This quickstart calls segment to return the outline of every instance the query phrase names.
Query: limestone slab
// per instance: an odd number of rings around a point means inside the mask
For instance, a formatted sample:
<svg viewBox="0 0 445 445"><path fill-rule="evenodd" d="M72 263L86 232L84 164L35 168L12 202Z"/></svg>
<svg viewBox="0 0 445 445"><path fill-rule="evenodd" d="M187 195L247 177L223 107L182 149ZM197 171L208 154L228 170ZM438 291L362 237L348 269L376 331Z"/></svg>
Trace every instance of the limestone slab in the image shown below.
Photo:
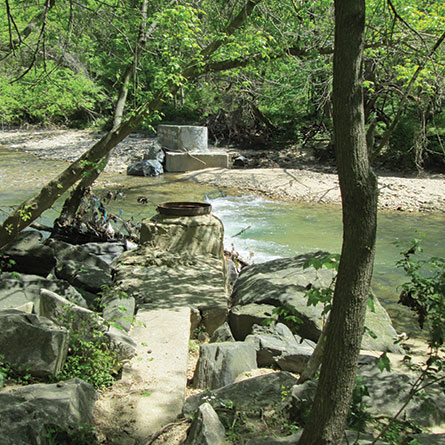
<svg viewBox="0 0 445 445"><path fill-rule="evenodd" d="M168 172L182 172L198 170L209 168L228 168L229 161L229 157L226 152L218 151L211 151L207 152L185 152L181 153L177 152L166 152L165 165L165 170Z"/></svg>
<svg viewBox="0 0 445 445"><path fill-rule="evenodd" d="M123 369L121 385L125 385L126 393L124 397L111 401L108 409L118 417L132 419L129 435L138 443L145 443L150 436L165 425L175 420L181 412L185 398L187 362L190 333L190 307L169 309L160 309L148 311L141 311L137 314L136 323L131 332L131 336L137 345L136 355Z"/></svg>

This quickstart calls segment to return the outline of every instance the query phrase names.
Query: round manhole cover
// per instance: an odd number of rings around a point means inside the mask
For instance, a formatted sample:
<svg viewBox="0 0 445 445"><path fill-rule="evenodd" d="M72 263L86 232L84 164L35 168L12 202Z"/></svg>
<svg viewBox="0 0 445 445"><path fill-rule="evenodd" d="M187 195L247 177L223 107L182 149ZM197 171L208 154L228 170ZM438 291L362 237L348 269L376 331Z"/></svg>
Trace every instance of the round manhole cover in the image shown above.
<svg viewBox="0 0 445 445"><path fill-rule="evenodd" d="M201 215L210 214L211 210L211 206L209 203L199 202L168 202L157 205L157 210L160 214L164 215L177 216L194 216Z"/></svg>

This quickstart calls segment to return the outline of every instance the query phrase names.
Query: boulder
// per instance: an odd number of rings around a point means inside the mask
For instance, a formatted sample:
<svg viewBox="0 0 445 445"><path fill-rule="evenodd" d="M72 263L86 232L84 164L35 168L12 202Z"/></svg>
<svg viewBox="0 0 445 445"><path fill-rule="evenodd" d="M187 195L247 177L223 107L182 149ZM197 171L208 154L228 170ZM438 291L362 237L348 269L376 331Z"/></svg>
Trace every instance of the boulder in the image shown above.
<svg viewBox="0 0 445 445"><path fill-rule="evenodd" d="M227 385L219 389L206 391L189 397L185 402L183 412L185 416L191 416L201 404L207 402L211 403L215 410L218 412L218 408L224 408L228 401L238 409L247 411L264 409L276 406L282 399L282 392L289 389L297 383L297 379L288 372L281 371L243 380L239 382Z"/></svg>
<svg viewBox="0 0 445 445"><path fill-rule="evenodd" d="M210 339L210 343L229 342L234 342L235 340L230 329L229 323L225 322L220 327L216 329Z"/></svg>
<svg viewBox="0 0 445 445"><path fill-rule="evenodd" d="M115 259L121 255L126 249L126 244L123 242L101 242L97 243L95 242L93 243L88 243L77 246L71 246L71 248L74 248L75 252L82 252L82 254L87 253L94 255L109 264Z"/></svg>
<svg viewBox="0 0 445 445"><path fill-rule="evenodd" d="M62 297L52 292L42 289L40 300L40 313L55 323L66 327L75 332L82 332L86 338L93 335L95 331L103 332L105 341L109 344L110 349L117 353L117 359L120 361L131 358L135 355L136 345L132 339L122 330L108 324L97 313L71 303Z"/></svg>
<svg viewBox="0 0 445 445"><path fill-rule="evenodd" d="M199 304L197 307L199 308L201 315L203 324L207 333L211 336L216 330L226 322L228 313L227 301L225 297L223 302L221 299L222 296L220 292L220 301L214 301L213 304Z"/></svg>
<svg viewBox="0 0 445 445"><path fill-rule="evenodd" d="M367 410L375 415L392 417L396 414L405 402L408 395L416 378L412 376L396 371L380 371L375 363L375 358L370 358L358 367L358 377L362 377L362 383L368 388L369 396L364 397L363 401L370 406ZM445 417L445 395L440 384L436 383L425 388L419 395L412 398L401 414L401 418L406 418L412 420L417 424L426 427L433 427L443 424Z"/></svg>
<svg viewBox="0 0 445 445"><path fill-rule="evenodd" d="M278 323L274 326L262 326L254 325L252 334L246 337L246 341L253 344L257 352L257 361L259 367L268 367L272 365L277 365L280 369L293 372L301 373L305 367L307 362L311 356L313 351L313 347L303 343L298 342L288 327L282 323Z"/></svg>
<svg viewBox="0 0 445 445"><path fill-rule="evenodd" d="M241 155L237 155L233 160L232 165L233 167L242 168L246 167L248 164L248 160L245 156Z"/></svg>
<svg viewBox="0 0 445 445"><path fill-rule="evenodd" d="M267 304L257 304L253 303L251 304L241 305L232 307L232 308L229 314L229 324L235 340L242 341L251 333L254 325L262 325L265 323L278 318L273 312L275 306Z"/></svg>
<svg viewBox="0 0 445 445"><path fill-rule="evenodd" d="M60 372L66 359L68 347L68 333L66 329L57 325L46 318L12 309L0 310L0 355L18 372L29 373L34 376L40 377L55 376Z"/></svg>
<svg viewBox="0 0 445 445"><path fill-rule="evenodd" d="M86 301L76 289L64 280L54 279L48 279L35 275L22 275L14 273L4 273L0 274L0 309L15 308L31 302L37 309L39 306L40 290L43 288L50 290L83 307L87 306Z"/></svg>
<svg viewBox="0 0 445 445"><path fill-rule="evenodd" d="M162 164L156 160L142 160L134 163L127 168L127 175L136 176L145 176L143 177L157 176L163 173L164 171Z"/></svg>
<svg viewBox="0 0 445 445"><path fill-rule="evenodd" d="M125 295L120 295L113 292L109 292L104 294L101 299L101 307L103 307L102 315L104 319L113 326L120 328L128 332L130 329L134 321L134 316L136 309L136 305L135 298Z"/></svg>
<svg viewBox="0 0 445 445"><path fill-rule="evenodd" d="M373 415L393 417L405 403L408 395L417 376L405 374L393 371L380 371L376 364L376 357L361 355L357 375L361 380L361 384L366 386L369 396L364 396L363 401L367 406L366 411ZM400 418L410 420L419 425L426 427L440 426L445 418L445 395L439 384L435 383L424 388L418 397L414 396L401 413ZM278 408L285 418L298 422L301 415L311 404L316 391L317 381L307 381L303 384L293 386L288 395L280 404Z"/></svg>
<svg viewBox="0 0 445 445"><path fill-rule="evenodd" d="M143 157L144 160L155 160L162 164L163 163L165 158L165 154L161 146L158 141L153 141L152 145L147 149Z"/></svg>
<svg viewBox="0 0 445 445"><path fill-rule="evenodd" d="M94 294L99 293L105 287L111 287L113 283L111 275L111 268L109 264L98 256L92 254L81 246L74 246L71 248L62 250L57 257L57 263L55 271L57 278L63 279L71 284Z"/></svg>
<svg viewBox="0 0 445 445"><path fill-rule="evenodd" d="M18 234L16 238L3 248L2 253L16 263L6 268L7 271L15 271L27 274L33 274L45 277L54 267L56 263L52 249L43 244L43 237L41 233L33 230L26 230Z"/></svg>
<svg viewBox="0 0 445 445"><path fill-rule="evenodd" d="M251 344L239 342L228 342L226 343L215 343L205 344L200 347L200 356L194 376L193 383L195 387L215 389L233 383L238 375L246 371L257 368L255 348Z"/></svg>
<svg viewBox="0 0 445 445"><path fill-rule="evenodd" d="M209 403L203 403L198 409L194 417L185 442L183 443L186 445L222 445L226 443L225 438L225 431L224 427L219 419L217 414L213 408Z"/></svg>
<svg viewBox="0 0 445 445"><path fill-rule="evenodd" d="M96 394L92 386L79 379L73 379L57 384L41 384L25 386L6 392L0 392L0 418L2 419L0 427L0 444L10 445L8 444L20 445L58 443L56 438L52 435L53 443L48 440L55 431L66 432L68 436L74 438L78 430L92 424L92 415Z"/></svg>
<svg viewBox="0 0 445 445"><path fill-rule="evenodd" d="M305 296L308 287L325 287L330 284L334 275L334 271L323 268L317 271L312 267L303 270L303 265L308 259L325 257L326 252L316 252L297 256L293 258L283 258L249 266L243 269L235 284L232 297L234 307L256 304L261 305L271 305L277 307L286 304L290 304L297 310L301 323L296 327L298 335L316 342L322 330L322 316L323 306L320 304L316 306L308 306ZM366 349L399 353L403 352L400 346L393 344L398 335L391 324L390 317L375 297L374 299L375 313L368 309L365 322L366 326L378 336L375 340L367 332L363 337L362 348ZM232 331L236 339L238 339L234 328L231 323Z"/></svg>
<svg viewBox="0 0 445 445"><path fill-rule="evenodd" d="M298 345L296 348L288 351L285 351L280 355L274 358L276 365L281 369L286 371L298 373L302 373L305 368L307 363L312 355L313 349L309 347Z"/></svg>

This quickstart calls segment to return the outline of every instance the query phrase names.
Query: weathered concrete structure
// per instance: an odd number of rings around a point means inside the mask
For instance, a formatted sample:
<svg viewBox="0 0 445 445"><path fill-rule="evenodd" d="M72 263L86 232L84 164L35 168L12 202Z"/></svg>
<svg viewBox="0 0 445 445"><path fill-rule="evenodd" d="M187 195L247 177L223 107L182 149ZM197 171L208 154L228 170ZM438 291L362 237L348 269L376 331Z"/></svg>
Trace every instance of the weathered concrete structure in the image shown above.
<svg viewBox="0 0 445 445"><path fill-rule="evenodd" d="M168 172L181 172L199 170L207 168L228 168L228 154L220 151L211 151L204 153L178 153L166 152L165 169Z"/></svg>
<svg viewBox="0 0 445 445"><path fill-rule="evenodd" d="M195 126L167 125L160 125L158 128L158 139L160 144L166 152L165 163L165 172L181 172L197 170L207 168L228 168L228 154L221 150L209 150L208 145L208 138L207 127Z"/></svg>
<svg viewBox="0 0 445 445"><path fill-rule="evenodd" d="M187 358L191 333L200 321L210 335L226 321L228 310L223 242L223 226L219 219L211 215L177 217L173 216L158 215L141 223L141 246L137 249L126 252L115 260L115 289L119 295L122 291L135 299L138 310L130 336L136 343L136 355L124 368L119 385L126 397L101 401L109 415L116 416L129 430L130 436L139 443L144 443L148 437L166 424L173 422L181 412L184 401L187 378ZM124 440L122 429L117 426L113 436L115 441Z"/></svg>
<svg viewBox="0 0 445 445"><path fill-rule="evenodd" d="M166 125L165 125L158 125L158 140L161 146L166 150L170 152L187 152L191 151L195 153L208 152L208 136L207 127L199 126Z"/></svg>

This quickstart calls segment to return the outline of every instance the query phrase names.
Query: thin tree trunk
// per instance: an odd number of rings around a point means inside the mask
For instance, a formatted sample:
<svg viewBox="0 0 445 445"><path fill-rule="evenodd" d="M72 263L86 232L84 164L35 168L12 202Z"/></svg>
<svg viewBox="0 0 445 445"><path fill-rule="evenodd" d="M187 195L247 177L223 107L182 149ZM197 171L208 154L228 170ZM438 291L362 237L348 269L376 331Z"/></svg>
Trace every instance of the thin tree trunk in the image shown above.
<svg viewBox="0 0 445 445"><path fill-rule="evenodd" d="M425 67L427 63L445 39L445 31L438 39L435 43L429 54L419 65L411 78L409 83L405 90L403 95L399 103L397 112L388 128L385 132L378 146L372 154L370 158L371 158L371 162L374 162L388 142L403 112L410 93L417 79L421 72Z"/></svg>
<svg viewBox="0 0 445 445"><path fill-rule="evenodd" d="M343 209L343 244L329 324L317 391L309 418L299 444L332 445L340 443L349 411L364 326L366 307L372 273L375 247L377 204L377 181L369 166L366 141L362 87L362 62L365 16L365 0L335 0L335 37L333 94L335 143Z"/></svg>
<svg viewBox="0 0 445 445"><path fill-rule="evenodd" d="M329 317L322 331L318 340L315 348L309 360L300 376L298 380L298 384L301 384L308 380L312 379L317 371L322 361L327 338L326 335L327 328L329 321Z"/></svg>
<svg viewBox="0 0 445 445"><path fill-rule="evenodd" d="M157 109L161 101L165 99L165 93L158 93L155 98L134 116L115 129L109 132L88 151L73 163L58 176L45 185L38 193L21 204L16 210L12 212L0 226L0 250L21 231L28 226L46 210L50 208L58 198L80 179L83 174L88 174L107 153L132 132L142 121L146 110L152 110Z"/></svg>
<svg viewBox="0 0 445 445"><path fill-rule="evenodd" d="M141 50L145 47L147 38L146 22L147 18L148 0L144 0L141 7L141 21L139 29L138 38L135 47L133 60L126 68L122 77L122 83L114 111L112 129L116 128L121 124L129 89L130 81L137 67L138 59ZM76 187L65 201L60 215L55 222L55 228L70 225L74 219L86 190L95 182L107 164L114 151L113 147L100 162L100 168L95 168L82 178ZM156 25L151 27L150 31L154 29Z"/></svg>

